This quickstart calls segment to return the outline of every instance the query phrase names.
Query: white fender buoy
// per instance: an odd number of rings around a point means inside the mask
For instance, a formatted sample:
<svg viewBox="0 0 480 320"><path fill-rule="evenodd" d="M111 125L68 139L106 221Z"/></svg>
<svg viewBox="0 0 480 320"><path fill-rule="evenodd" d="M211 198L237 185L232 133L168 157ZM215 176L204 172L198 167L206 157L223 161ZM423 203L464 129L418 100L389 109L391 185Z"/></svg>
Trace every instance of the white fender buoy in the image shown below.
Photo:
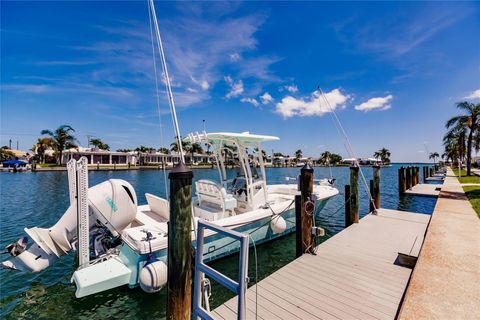
<svg viewBox="0 0 480 320"><path fill-rule="evenodd" d="M150 293L158 292L166 285L167 281L167 267L165 263L161 261L155 261L144 266L140 272L139 278L139 282L140 286L145 292Z"/></svg>
<svg viewBox="0 0 480 320"><path fill-rule="evenodd" d="M287 226L285 219L279 215L278 216L273 218L270 224L270 226L272 230L275 234L279 234L284 232L286 230Z"/></svg>

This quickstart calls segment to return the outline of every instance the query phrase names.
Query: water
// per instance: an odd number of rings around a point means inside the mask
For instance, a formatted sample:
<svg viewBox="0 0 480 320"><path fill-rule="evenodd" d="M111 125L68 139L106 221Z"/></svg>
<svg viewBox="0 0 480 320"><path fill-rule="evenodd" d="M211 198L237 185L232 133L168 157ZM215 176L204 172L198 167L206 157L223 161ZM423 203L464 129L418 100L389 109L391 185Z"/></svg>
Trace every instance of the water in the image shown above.
<svg viewBox="0 0 480 320"><path fill-rule="evenodd" d="M74 296L75 287L69 283L75 268L74 254L63 257L47 270L37 274L26 274L9 270L0 270L0 319L49 319L53 318L90 319L138 319L150 317L160 318L165 316L166 295L164 290L158 294L146 294L140 289L129 289L125 286L102 293L79 299ZM67 172L41 172L37 173L0 173L0 249L24 234L23 227L49 227L59 219L69 205L67 178ZM249 277L254 280L257 275L259 281L295 258L295 236L293 234L257 247L258 262L258 273L255 275L255 261L252 248L250 254ZM436 201L435 198L398 196L397 175L398 165L381 169L381 205L385 208L412 211L427 214L432 212ZM136 171L92 171L89 175L90 186L111 178L124 179L130 182L136 190L139 204L147 203L143 193L148 192L165 197L165 189L162 171L154 170ZM336 186L341 194L330 200L322 212L322 216L318 223L327 230L324 240L342 230L344 226L343 192L345 183L349 180L349 167L336 167L331 169L331 173L336 180ZM238 254L213 262L210 266L232 277L236 276L238 268ZM299 168L273 168L267 170L268 183L284 183L286 175L292 177L299 174ZM234 295L214 282L211 306L215 307ZM194 170L194 179L217 178L219 172L215 169ZM360 215L365 216L369 206L364 187L360 179ZM330 170L326 168L315 168L315 178L330 177ZM365 178L369 181L372 177L372 168L363 168ZM0 259L4 260L10 256L4 254ZM234 176L234 170L229 170L228 174Z"/></svg>

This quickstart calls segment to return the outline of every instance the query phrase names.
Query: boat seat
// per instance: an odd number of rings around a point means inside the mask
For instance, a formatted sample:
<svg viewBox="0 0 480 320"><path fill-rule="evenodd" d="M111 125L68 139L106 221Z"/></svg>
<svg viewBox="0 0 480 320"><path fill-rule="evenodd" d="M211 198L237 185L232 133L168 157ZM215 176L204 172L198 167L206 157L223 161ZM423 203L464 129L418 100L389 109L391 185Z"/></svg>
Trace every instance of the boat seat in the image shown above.
<svg viewBox="0 0 480 320"><path fill-rule="evenodd" d="M216 183L212 181L202 179L195 183L196 188L196 192L200 207L204 203L216 204L221 207L222 211L235 209L237 206L237 201L232 194L227 193L225 188L220 186Z"/></svg>
<svg viewBox="0 0 480 320"><path fill-rule="evenodd" d="M151 194L149 193L144 193L151 211L156 214L158 215L167 221L169 220L169 203L167 200Z"/></svg>

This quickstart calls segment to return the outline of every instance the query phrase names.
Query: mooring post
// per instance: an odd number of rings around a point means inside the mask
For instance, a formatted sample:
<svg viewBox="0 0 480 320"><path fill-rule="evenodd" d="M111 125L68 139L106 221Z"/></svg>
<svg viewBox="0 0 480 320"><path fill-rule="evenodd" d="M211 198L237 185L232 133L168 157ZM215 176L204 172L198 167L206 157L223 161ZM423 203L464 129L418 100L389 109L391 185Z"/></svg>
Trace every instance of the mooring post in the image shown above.
<svg viewBox="0 0 480 320"><path fill-rule="evenodd" d="M350 185L345 185L345 200L344 198L345 204L345 227L348 227L353 223L351 217L351 209L350 205L351 197Z"/></svg>
<svg viewBox="0 0 480 320"><path fill-rule="evenodd" d="M313 253L313 243L312 234L313 222L315 211L315 204L311 201L311 197L313 190L314 174L314 170L308 163L303 166L301 170L300 175L301 208L301 253Z"/></svg>
<svg viewBox="0 0 480 320"><path fill-rule="evenodd" d="M381 168L379 165L375 165L374 167L373 165L373 170L374 190L374 202L376 209L379 209L380 207L380 172Z"/></svg>
<svg viewBox="0 0 480 320"><path fill-rule="evenodd" d="M412 168L412 187L413 187L417 184L416 177L416 168L414 165Z"/></svg>
<svg viewBox="0 0 480 320"><path fill-rule="evenodd" d="M398 169L398 180L399 188L398 186L399 192L399 194L401 194L405 193L405 169L403 166Z"/></svg>
<svg viewBox="0 0 480 320"><path fill-rule="evenodd" d="M416 167L416 178L417 184L420 184L421 182L420 171L420 167Z"/></svg>
<svg viewBox="0 0 480 320"><path fill-rule="evenodd" d="M167 319L191 320L192 274L191 255L192 201L192 183L193 173L191 169L181 162L169 173L170 185L170 217L168 225L168 262Z"/></svg>
<svg viewBox="0 0 480 320"><path fill-rule="evenodd" d="M353 223L358 223L359 221L359 202L358 181L359 167L357 163L356 163L350 167L350 177L351 199L350 207L351 211L351 218Z"/></svg>
<svg viewBox="0 0 480 320"><path fill-rule="evenodd" d="M302 248L302 214L301 195L296 195L295 198L295 211L296 233L296 258L300 257L303 253Z"/></svg>
<svg viewBox="0 0 480 320"><path fill-rule="evenodd" d="M374 204L375 193L374 180L372 179L370 180L369 189L371 199L369 199L369 213L374 212L375 209Z"/></svg>
<svg viewBox="0 0 480 320"><path fill-rule="evenodd" d="M407 167L405 170L406 176L405 174L406 186L406 190L407 190L411 188L410 184L411 184L410 167Z"/></svg>

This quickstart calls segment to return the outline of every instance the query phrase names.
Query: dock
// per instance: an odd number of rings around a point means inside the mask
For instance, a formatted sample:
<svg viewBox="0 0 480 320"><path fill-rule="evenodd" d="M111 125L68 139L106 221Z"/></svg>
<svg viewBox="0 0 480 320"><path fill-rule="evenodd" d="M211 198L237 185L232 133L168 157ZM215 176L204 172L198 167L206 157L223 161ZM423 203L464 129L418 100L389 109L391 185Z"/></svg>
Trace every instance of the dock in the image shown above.
<svg viewBox="0 0 480 320"><path fill-rule="evenodd" d="M405 190L405 194L410 195L421 196L438 197L440 193L442 186L443 185L435 184L418 184L409 189Z"/></svg>
<svg viewBox="0 0 480 320"><path fill-rule="evenodd" d="M358 224L354 224L321 244L317 248L316 255L305 254L280 269L247 290L247 319L395 319L405 291L412 272L411 268L400 265L400 256L416 259L420 251L428 224L431 216L422 214L384 209L379 209L377 215L370 214L361 219ZM214 310L212 315L218 319L236 319L236 296Z"/></svg>
<svg viewBox="0 0 480 320"><path fill-rule="evenodd" d="M467 198L461 184L459 183L452 170L448 169L444 184L433 213L424 244L416 265L398 319L480 319L480 220Z"/></svg>

